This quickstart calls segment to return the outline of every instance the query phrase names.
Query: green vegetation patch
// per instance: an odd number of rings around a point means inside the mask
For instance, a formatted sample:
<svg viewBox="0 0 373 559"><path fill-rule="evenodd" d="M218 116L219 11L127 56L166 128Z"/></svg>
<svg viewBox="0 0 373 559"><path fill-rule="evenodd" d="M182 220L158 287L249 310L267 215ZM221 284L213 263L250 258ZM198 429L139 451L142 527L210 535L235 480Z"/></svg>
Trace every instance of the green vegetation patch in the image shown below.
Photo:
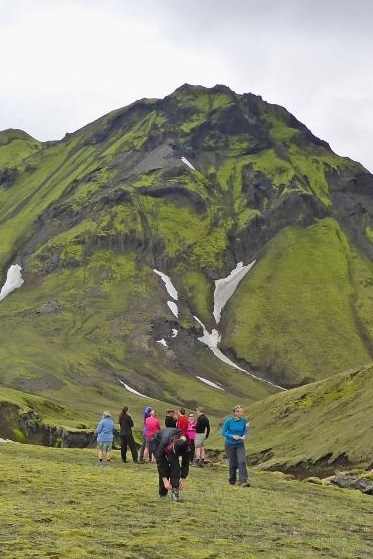
<svg viewBox="0 0 373 559"><path fill-rule="evenodd" d="M112 466L99 468L95 465L97 452L89 450L50 449L11 444L2 449L2 461L0 521L3 529L2 552L4 559L22 559L26 557L72 559L109 557L113 559L143 559L164 558L166 549L169 556L193 559L224 559L228 556L237 555L250 559L300 559L316 559L322 556L343 559L347 557L369 557L373 541L371 534L371 497L356 492L307 483L294 482L275 474L251 472L252 488L246 489L227 485L227 468L218 467L199 469L191 468L181 504L173 504L169 498L163 500L157 497L158 476L154 465L135 466L121 463L118 451L114 451ZM118 525L118 513L125 501L126 529ZM163 521L171 516L166 529ZM105 507L101 502L105 494Z"/></svg>
<svg viewBox="0 0 373 559"><path fill-rule="evenodd" d="M370 355L356 327L355 300L354 284L350 274L350 262L351 250L345 237L334 220L326 219L306 228L286 228L270 243L264 256L240 285L224 311L226 332L223 342L226 347L233 346L238 355L256 367L268 370L270 374L286 383L294 383L307 379L315 379L332 375L359 362L362 364L370 360Z"/></svg>

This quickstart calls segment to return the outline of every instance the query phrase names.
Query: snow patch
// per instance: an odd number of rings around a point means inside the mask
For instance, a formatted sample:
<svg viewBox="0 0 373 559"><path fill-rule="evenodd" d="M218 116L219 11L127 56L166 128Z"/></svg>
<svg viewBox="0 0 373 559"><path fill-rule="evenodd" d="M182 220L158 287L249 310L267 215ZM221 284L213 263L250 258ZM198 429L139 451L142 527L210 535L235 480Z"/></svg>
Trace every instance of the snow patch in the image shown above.
<svg viewBox="0 0 373 559"><path fill-rule="evenodd" d="M162 281L165 283L166 289L168 293L174 300L178 300L178 293L176 289L173 285L171 279L165 274L155 269L153 269L154 272L161 277Z"/></svg>
<svg viewBox="0 0 373 559"><path fill-rule="evenodd" d="M178 332L178 330L176 329L172 329L172 338L175 338L177 336Z"/></svg>
<svg viewBox="0 0 373 559"><path fill-rule="evenodd" d="M134 394L138 396L153 400L155 399L149 397L144 395L132 388L128 385L122 381L118 379L121 384L125 387L125 389Z"/></svg>
<svg viewBox="0 0 373 559"><path fill-rule="evenodd" d="M194 316L195 320L202 326L203 330L203 336L197 339L208 346L217 358L236 369L241 371L250 376L256 380L263 382L279 389L286 391L286 389L267 380L261 378L238 366L226 356L224 355L218 347L221 338L219 333L217 330L213 329L211 333L209 333L202 322L197 318L199 317Z"/></svg>
<svg viewBox="0 0 373 559"><path fill-rule="evenodd" d="M0 301L6 297L10 293L15 289L21 287L24 282L21 273L21 266L17 265L11 265L9 269L8 269L6 281L3 286L0 293Z"/></svg>
<svg viewBox="0 0 373 559"><path fill-rule="evenodd" d="M184 157L181 157L181 161L191 169L194 170L196 170L194 166Z"/></svg>
<svg viewBox="0 0 373 559"><path fill-rule="evenodd" d="M225 391L224 390L222 387L215 383L202 377L198 376L196 376L196 378L208 385L219 390Z"/></svg>
<svg viewBox="0 0 373 559"><path fill-rule="evenodd" d="M178 306L172 301L167 301L167 304L171 311L177 319L178 315Z"/></svg>
<svg viewBox="0 0 373 559"><path fill-rule="evenodd" d="M159 340L156 340L156 342L164 346L164 347L168 347L168 345L165 339L163 338Z"/></svg>
<svg viewBox="0 0 373 559"><path fill-rule="evenodd" d="M227 277L215 281L214 302L214 309L213 313L216 323L219 324L222 310L230 298L234 293L237 287L240 282L255 264L255 260L244 267L242 262L239 262L234 270Z"/></svg>
<svg viewBox="0 0 373 559"><path fill-rule="evenodd" d="M9 439L6 439L0 438L0 443L13 443L16 442Z"/></svg>

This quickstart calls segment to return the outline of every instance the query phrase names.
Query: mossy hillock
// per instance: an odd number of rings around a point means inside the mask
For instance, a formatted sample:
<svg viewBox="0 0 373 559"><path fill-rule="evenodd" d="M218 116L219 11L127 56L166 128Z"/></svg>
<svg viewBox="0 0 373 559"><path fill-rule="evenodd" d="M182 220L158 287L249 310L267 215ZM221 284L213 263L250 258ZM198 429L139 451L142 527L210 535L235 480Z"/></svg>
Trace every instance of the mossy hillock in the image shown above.
<svg viewBox="0 0 373 559"><path fill-rule="evenodd" d="M239 95L222 85L208 88L186 84L164 99L144 99L110 113L56 142L40 143L21 132L0 132L0 175L4 173L0 191L0 265L4 278L9 264L18 263L23 267L24 287L1 301L0 314L5 334L0 349L1 358L0 381L3 386L48 397L60 404L70 400L82 416L96 417L98 406L127 399L138 407L144 399L123 389L123 383L149 398L190 407L205 401L216 417L239 399L252 403L278 391L277 385L289 388L325 378L373 360L372 229L372 176L357 163L334 154L326 142L317 138L282 107L272 105L253 94ZM228 276L240 261L246 265L255 259L256 263L224 308L219 326L213 317L215 280ZM218 359L198 338L203 333L196 317L211 331L218 328L221 336L220 349L242 369L264 379L264 383ZM170 312L168 293L153 268L169 275L178 292L178 316ZM198 376L216 385L202 383ZM87 398L81 402L82 389Z"/></svg>
<svg viewBox="0 0 373 559"><path fill-rule="evenodd" d="M251 421L251 429L247 444L249 451L249 461L265 469L289 473L301 478L313 475L324 477L353 468L369 469L373 468L373 451L371 403L371 382L373 365L370 364L353 370L270 397L249 406L248 416Z"/></svg>

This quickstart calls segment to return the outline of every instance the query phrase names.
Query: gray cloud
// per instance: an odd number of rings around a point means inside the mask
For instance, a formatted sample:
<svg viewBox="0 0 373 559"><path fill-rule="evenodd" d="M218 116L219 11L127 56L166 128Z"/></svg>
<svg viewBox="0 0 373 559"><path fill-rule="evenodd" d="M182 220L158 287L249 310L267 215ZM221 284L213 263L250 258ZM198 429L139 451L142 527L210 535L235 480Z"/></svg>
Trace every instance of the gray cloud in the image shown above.
<svg viewBox="0 0 373 559"><path fill-rule="evenodd" d="M283 105L316 134L327 141L338 154L351 157L373 171L373 157L370 148L373 125L373 79L370 68L373 51L373 35L370 29L373 12L373 5L362 0L352 3L345 0L284 0L280 2L243 0L190 0L184 3L173 0L128 0L56 0L52 3L47 0L0 0L0 47L3 57L0 97L0 129L19 126L39 139L55 139L88 123L108 112L142 97L163 97L185 82L210 86L221 82L239 93L254 92L270 102Z"/></svg>

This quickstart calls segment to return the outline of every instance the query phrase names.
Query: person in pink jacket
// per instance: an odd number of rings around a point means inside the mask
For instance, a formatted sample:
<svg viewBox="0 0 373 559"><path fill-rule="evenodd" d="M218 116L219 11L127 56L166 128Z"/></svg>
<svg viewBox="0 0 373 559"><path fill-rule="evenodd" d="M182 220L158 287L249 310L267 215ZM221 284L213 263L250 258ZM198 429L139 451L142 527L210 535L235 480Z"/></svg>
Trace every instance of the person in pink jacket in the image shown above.
<svg viewBox="0 0 373 559"><path fill-rule="evenodd" d="M149 417L145 419L145 446L143 458L145 461L149 455L149 442L152 437L161 429L161 425L159 420L157 416L157 413L155 409L151 409ZM156 461L153 456L152 461Z"/></svg>
<svg viewBox="0 0 373 559"><path fill-rule="evenodd" d="M190 464L193 464L194 460L195 448L195 444L196 430L195 432L196 425L196 421L194 413L189 413L188 416L188 423L187 432L186 434L190 450L189 456L189 460Z"/></svg>

